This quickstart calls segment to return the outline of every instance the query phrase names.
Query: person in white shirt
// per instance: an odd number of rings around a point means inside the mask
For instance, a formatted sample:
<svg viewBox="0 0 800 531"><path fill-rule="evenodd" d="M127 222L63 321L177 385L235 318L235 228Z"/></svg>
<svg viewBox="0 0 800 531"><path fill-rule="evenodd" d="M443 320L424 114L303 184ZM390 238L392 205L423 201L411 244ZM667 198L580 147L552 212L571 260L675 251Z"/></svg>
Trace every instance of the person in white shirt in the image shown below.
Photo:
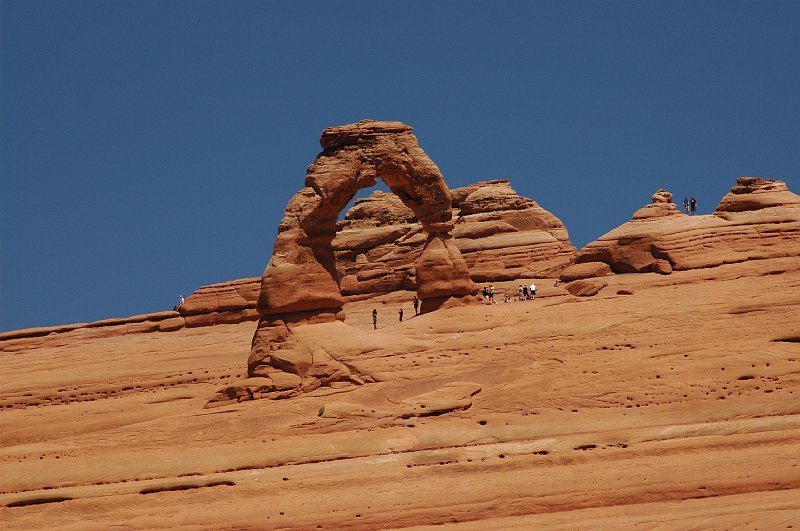
<svg viewBox="0 0 800 531"><path fill-rule="evenodd" d="M530 286L530 300L534 300L535 299L536 291L536 286L533 282Z"/></svg>

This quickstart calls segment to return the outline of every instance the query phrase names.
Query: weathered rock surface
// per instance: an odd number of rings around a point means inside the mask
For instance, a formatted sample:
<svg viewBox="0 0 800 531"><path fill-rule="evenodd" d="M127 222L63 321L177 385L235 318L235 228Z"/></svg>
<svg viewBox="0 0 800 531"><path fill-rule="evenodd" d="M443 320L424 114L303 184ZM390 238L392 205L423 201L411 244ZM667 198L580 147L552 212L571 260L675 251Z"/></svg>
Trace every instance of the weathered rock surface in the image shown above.
<svg viewBox="0 0 800 531"><path fill-rule="evenodd" d="M654 195L653 202L635 213L633 219L604 235L581 250L575 258L576 264L601 262L607 264L614 273L630 273L653 272L668 274L674 271L713 267L726 264L785 257L800 257L800 196L790 192L784 182L751 177L742 177L725 197L712 215L689 216L679 213L674 204L666 202L672 197L661 190Z"/></svg>
<svg viewBox="0 0 800 531"><path fill-rule="evenodd" d="M476 282L555 276L572 260L576 251L569 241L567 230L559 219L532 200L518 195L506 179L483 182L452 190L455 225L452 242L460 251L468 267L470 277ZM358 200L339 225L336 238L333 243L343 295L360 295L414 289L417 281L414 264L428 241L412 213L394 195L376 192L367 198Z"/></svg>
<svg viewBox="0 0 800 531"><path fill-rule="evenodd" d="M359 189L374 186L379 177L414 215L425 234L425 244L415 262L415 287L424 312L430 307L424 300L475 295L477 290L459 250L452 242L453 218L450 192L438 168L422 150L410 127L399 122L362 121L357 123L326 129L322 134L320 143L324 149L308 169L304 187L291 198L279 227L272 257L262 277L257 309L262 316L256 331L248 367L248 375L268 377L277 370L300 376L302 392L343 380L355 382L361 381L330 352L296 341L285 321L305 320L305 313L312 312L316 320L321 313L335 319L344 319L341 280L337 270L332 242L336 234L336 224L339 214ZM349 242L356 249L379 246L397 232L378 229ZM361 278L376 278L367 272Z"/></svg>
<svg viewBox="0 0 800 531"><path fill-rule="evenodd" d="M566 282L583 279L606 276L614 274L609 265L602 262L585 262L574 264L565 269L560 276L560 280Z"/></svg>
<svg viewBox="0 0 800 531"><path fill-rule="evenodd" d="M604 276L608 286L588 301L541 281L536 301L448 308L398 322L397 309L408 302L392 294L344 302L349 321L285 326L304 347L316 342L375 383L358 386L344 380L297 394L305 379L285 371L247 379L242 359L250 349L255 323L222 324L174 331L105 335L111 328L181 318L170 311L133 322L67 328L0 337L0 520L3 530L166 529L363 529L463 529L795 528L800 504L800 262L793 257L755 260L709 268L675 271L668 277L648 274ZM515 291L518 281L496 282L497 292ZM224 388L216 408L203 408L210 395ZM369 314L374 307L381 313L378 330L373 330ZM19 342L12 352L2 348L6 342Z"/></svg>

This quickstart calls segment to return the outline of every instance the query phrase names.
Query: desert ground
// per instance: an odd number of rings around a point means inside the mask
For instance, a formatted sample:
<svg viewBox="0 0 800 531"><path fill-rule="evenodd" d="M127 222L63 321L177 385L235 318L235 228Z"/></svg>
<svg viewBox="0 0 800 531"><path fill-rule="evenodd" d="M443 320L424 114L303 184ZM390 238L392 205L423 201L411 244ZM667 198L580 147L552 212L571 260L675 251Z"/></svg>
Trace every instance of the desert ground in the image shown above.
<svg viewBox="0 0 800 531"><path fill-rule="evenodd" d="M325 342L343 359L373 377L374 383L325 387L290 399L249 401L210 408L203 407L219 388L244 378L255 321L104 338L84 327L0 351L0 521L4 529L361 529L384 528L528 529L647 528L787 529L800 526L800 265L791 257L685 271L613 275L595 297L575 297L547 278L534 279L540 287L536 301L502 303L503 293L514 294L518 282L496 283L499 305L476 303L415 316L408 291L346 304L347 328L328 323L298 327L297 335ZM372 330L371 309L379 310L378 330Z"/></svg>

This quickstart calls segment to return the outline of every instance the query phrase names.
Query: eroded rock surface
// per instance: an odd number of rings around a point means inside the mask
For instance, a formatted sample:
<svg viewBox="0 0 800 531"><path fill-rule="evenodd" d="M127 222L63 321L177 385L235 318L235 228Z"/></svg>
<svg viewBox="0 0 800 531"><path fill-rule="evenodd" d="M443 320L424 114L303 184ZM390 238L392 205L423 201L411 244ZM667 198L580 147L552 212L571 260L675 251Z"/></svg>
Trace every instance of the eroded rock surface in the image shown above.
<svg viewBox="0 0 800 531"><path fill-rule="evenodd" d="M634 213L633 219L592 242L579 252L575 260L576 264L591 263L605 263L615 273L657 272L665 275L677 271L705 268L754 260L800 256L800 196L793 193L780 181L751 177L741 177L711 215L688 216L680 213L671 201L671 194L660 189L653 197L653 202ZM564 272L567 277L576 278L571 268Z"/></svg>
<svg viewBox="0 0 800 531"><path fill-rule="evenodd" d="M576 251L570 242L567 230L559 219L532 200L518 195L507 180L495 180L477 183L452 190L453 216L456 220L452 242L464 257L472 281L481 282L555 276L572 260ZM337 236L333 242L343 295L361 295L415 289L417 281L415 264L427 242L427 238L410 210L395 196L378 191L364 199L358 200L339 225Z"/></svg>
<svg viewBox="0 0 800 531"><path fill-rule="evenodd" d="M399 122L362 121L357 123L326 129L321 138L322 151L308 169L304 187L291 198L279 227L272 257L263 275L257 309L262 316L254 338L248 369L249 375L269 378L276 370L300 376L299 390L311 389L337 381L356 381L349 370L336 360L335 354L323 350L315 352L292 336L286 322L307 322L306 314L310 312L314 320L343 320L343 300L332 242L336 234L336 224L339 214L360 189L374 186L379 177L414 215L424 232L425 243L415 263L417 294L426 310L425 300L474 295L478 291L469 276L468 268L450 234L454 227L450 192L438 168L422 150L410 127ZM360 245L372 245L388 237L382 230Z"/></svg>

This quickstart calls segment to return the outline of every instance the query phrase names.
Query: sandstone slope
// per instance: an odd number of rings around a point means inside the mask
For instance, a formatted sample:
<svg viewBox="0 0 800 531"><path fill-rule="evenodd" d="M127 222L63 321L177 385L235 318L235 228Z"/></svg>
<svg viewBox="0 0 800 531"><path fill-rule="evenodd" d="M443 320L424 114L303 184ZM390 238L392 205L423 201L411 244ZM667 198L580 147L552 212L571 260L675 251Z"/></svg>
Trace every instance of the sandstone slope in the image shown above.
<svg viewBox="0 0 800 531"><path fill-rule="evenodd" d="M375 382L355 387L318 389L295 399L244 401L213 409L202 407L219 386L242 380L255 322L98 337L73 331L27 339L0 341L0 519L8 529L106 529L110 527L209 529L363 529L443 525L487 529L630 527L645 524L652 527L784 528L797 523L800 503L800 274L785 257L671 273L616 274L607 278L608 286L593 298L578 298L542 279L538 300L446 309L398 322L398 308L411 315L408 295L398 293L346 304L348 335L333 330L329 343L347 351L346 361L371 375ZM371 308L379 309L379 330L371 330ZM498 294L517 289L514 282L496 284Z"/></svg>
<svg viewBox="0 0 800 531"><path fill-rule="evenodd" d="M325 529L426 528L507 529L662 528L787 529L798 525L800 498L800 270L797 242L797 197L778 182L744 178L710 217L678 214L668 192L660 191L632 220L584 249L561 279L533 276L539 288L536 300L489 305L477 302L414 316L407 290L344 300L346 320L305 315L285 328L312 358L276 357L329 380L298 395L278 388L296 389L298 381L282 382L300 371L246 378L254 331L254 284L246 279L199 290L179 312L165 312L92 323L0 334L0 520L7 529ZM219 407L205 407L219 389L246 389L250 394L228 396ZM515 294L519 279L495 283L496 299ZM372 330L372 309L378 310L378 330Z"/></svg>

